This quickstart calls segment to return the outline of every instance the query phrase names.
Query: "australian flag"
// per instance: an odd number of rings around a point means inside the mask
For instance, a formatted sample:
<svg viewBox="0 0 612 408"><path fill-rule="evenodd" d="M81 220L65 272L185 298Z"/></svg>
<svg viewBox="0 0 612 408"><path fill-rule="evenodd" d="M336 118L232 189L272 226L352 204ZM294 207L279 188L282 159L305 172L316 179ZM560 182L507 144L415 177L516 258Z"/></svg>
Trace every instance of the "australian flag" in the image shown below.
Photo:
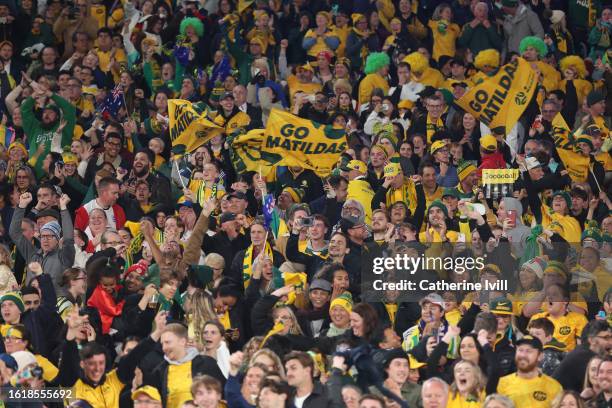
<svg viewBox="0 0 612 408"><path fill-rule="evenodd" d="M275 238L277 237L278 231L280 224L280 218L278 213L275 209L275 199L273 194L268 194L264 197L263 206L263 210L264 222L266 227L271 230Z"/></svg>
<svg viewBox="0 0 612 408"><path fill-rule="evenodd" d="M115 118L116 120L119 110L123 107L125 107L124 98L124 92L119 83L107 96L103 103L101 107L101 113L105 119Z"/></svg>

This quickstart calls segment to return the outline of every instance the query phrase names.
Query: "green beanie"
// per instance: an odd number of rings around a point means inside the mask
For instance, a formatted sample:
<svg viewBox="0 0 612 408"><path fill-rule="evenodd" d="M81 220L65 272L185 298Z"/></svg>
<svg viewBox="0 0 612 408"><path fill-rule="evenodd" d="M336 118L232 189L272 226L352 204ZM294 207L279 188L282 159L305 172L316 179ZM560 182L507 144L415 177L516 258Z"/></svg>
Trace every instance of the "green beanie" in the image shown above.
<svg viewBox="0 0 612 408"><path fill-rule="evenodd" d="M448 218L449 216L447 207L445 206L443 202L438 199L435 199L430 205L427 211L427 213L428 215L431 210L431 209L436 207L442 210L445 216L445 218Z"/></svg>
<svg viewBox="0 0 612 408"><path fill-rule="evenodd" d="M553 197L560 196L566 200L568 210L571 209L572 203L571 197L568 192L562 191L558 191L554 192L551 198L551 200L555 198Z"/></svg>
<svg viewBox="0 0 612 408"><path fill-rule="evenodd" d="M3 295L0 299L0 305L6 301L12 301L19 309L21 313L25 312L25 308L22 297L21 296L19 292L7 292L7 293Z"/></svg>

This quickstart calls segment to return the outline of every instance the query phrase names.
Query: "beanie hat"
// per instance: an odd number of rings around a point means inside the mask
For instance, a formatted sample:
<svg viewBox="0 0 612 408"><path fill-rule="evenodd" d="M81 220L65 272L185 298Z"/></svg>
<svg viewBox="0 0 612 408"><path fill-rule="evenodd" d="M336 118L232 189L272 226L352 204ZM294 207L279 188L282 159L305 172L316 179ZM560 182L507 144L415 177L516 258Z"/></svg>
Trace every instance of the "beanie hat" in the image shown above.
<svg viewBox="0 0 612 408"><path fill-rule="evenodd" d="M291 187L285 187L282 192L287 192L292 198L295 203L301 203L305 193L303 189Z"/></svg>
<svg viewBox="0 0 612 408"><path fill-rule="evenodd" d="M556 24L560 22L565 17L565 13L561 10L553 10L550 17L550 20L552 24Z"/></svg>
<svg viewBox="0 0 612 408"><path fill-rule="evenodd" d="M351 295L350 292L345 292L333 300L332 300L330 304L330 312L335 306L339 306L341 307L350 314L352 311L353 303L354 303Z"/></svg>
<svg viewBox="0 0 612 408"><path fill-rule="evenodd" d="M543 57L547 55L548 51L548 47L546 45L543 40L538 37L534 36L527 36L522 39L519 45L519 51L521 55L525 52L527 48L531 47L535 49L538 53L538 57Z"/></svg>
<svg viewBox="0 0 612 408"><path fill-rule="evenodd" d="M78 157L74 154L70 152L64 152L62 155L62 159L65 164L78 164Z"/></svg>
<svg viewBox="0 0 612 408"><path fill-rule="evenodd" d="M580 136L576 138L575 142L576 146L578 143L585 143L589 145L592 151L593 149L594 151L594 146L591 137L585 134L581 134Z"/></svg>
<svg viewBox="0 0 612 408"><path fill-rule="evenodd" d="M134 264L129 267L123 277L124 281L131 273L135 272L141 277L147 276L146 275L148 271L149 262L145 259L141 259L141 260Z"/></svg>
<svg viewBox="0 0 612 408"><path fill-rule="evenodd" d="M474 171L477 171L477 168L469 161L462 161L458 166L457 171L458 177L460 181L461 182Z"/></svg>
<svg viewBox="0 0 612 408"><path fill-rule="evenodd" d="M8 301L12 301L19 309L22 313L25 312L25 307L20 293L18 292L8 292L1 297L0 298L0 306L3 302Z"/></svg>
<svg viewBox="0 0 612 408"><path fill-rule="evenodd" d="M581 236L581 242L588 238L590 238L596 241L597 242L603 242L603 238L601 232L601 230L599 229L596 221L591 221L585 226L585 230L583 232Z"/></svg>
<svg viewBox="0 0 612 408"><path fill-rule="evenodd" d="M366 74L371 74L376 72L386 66L390 65L390 59L387 53L381 52L370 53L367 58L365 68L364 70Z"/></svg>
<svg viewBox="0 0 612 408"><path fill-rule="evenodd" d="M442 210L445 216L445 218L448 218L449 217L448 210L446 206L443 202L438 199L437 199L433 201L428 208L427 213L428 215L432 208L438 208Z"/></svg>
<svg viewBox="0 0 612 408"><path fill-rule="evenodd" d="M49 231L59 240L61 236L61 228L60 224L56 221L50 221L43 225L40 229L41 235L43 230L45 230Z"/></svg>
<svg viewBox="0 0 612 408"><path fill-rule="evenodd" d="M28 152L24 144L19 141L14 141L9 145L8 149L9 153L11 149L16 148L21 149L24 154L27 158L28 155Z"/></svg>
<svg viewBox="0 0 612 408"><path fill-rule="evenodd" d="M362 18L364 19L366 18L364 14L358 13L355 13L351 14L351 19L353 23L354 27Z"/></svg>
<svg viewBox="0 0 612 408"><path fill-rule="evenodd" d="M544 270L547 266L546 260L541 257L537 256L532 259L522 264L522 268L528 269L535 273L535 274L540 280L543 276Z"/></svg>
<svg viewBox="0 0 612 408"><path fill-rule="evenodd" d="M553 197L560 196L566 201L567 207L569 210L571 207L572 203L571 196L565 191L558 191L554 192L551 198L551 200L555 198Z"/></svg>
<svg viewBox="0 0 612 408"><path fill-rule="evenodd" d="M602 92L597 90L592 90L587 96L587 105L590 107L595 104L599 102L601 102L605 100L605 98Z"/></svg>
<svg viewBox="0 0 612 408"><path fill-rule="evenodd" d="M14 357L7 353L4 353L0 354L0 361L3 361L6 367L14 371L18 371L18 364Z"/></svg>
<svg viewBox="0 0 612 408"><path fill-rule="evenodd" d="M562 275L563 275L566 279L568 275L568 271L567 268L564 263L557 261L549 261L545 269L544 270L544 274L558 273Z"/></svg>
<svg viewBox="0 0 612 408"><path fill-rule="evenodd" d="M18 370L22 370L26 367L32 364L37 364L37 361L35 357L31 352L27 351L16 351L10 355L16 360L18 366Z"/></svg>
<svg viewBox="0 0 612 408"><path fill-rule="evenodd" d="M497 50L493 49L487 49L479 52L476 56L474 61L474 65L477 69L482 70L486 66L492 67L496 68L500 66L500 58L501 58L500 54Z"/></svg>

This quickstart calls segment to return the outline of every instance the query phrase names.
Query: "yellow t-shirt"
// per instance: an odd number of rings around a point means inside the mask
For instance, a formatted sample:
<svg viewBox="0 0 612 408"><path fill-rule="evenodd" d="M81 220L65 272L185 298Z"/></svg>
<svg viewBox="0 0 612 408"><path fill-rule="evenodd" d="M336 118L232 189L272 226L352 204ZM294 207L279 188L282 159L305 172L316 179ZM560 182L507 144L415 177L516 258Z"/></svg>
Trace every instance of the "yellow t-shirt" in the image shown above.
<svg viewBox="0 0 612 408"><path fill-rule="evenodd" d="M564 315L558 318L553 318L547 311L542 313L539 313L532 316L531 321L540 318L547 318L553 323L555 328L553 337L566 345L566 349L568 352L573 350L576 346L576 339L581 336L583 328L589 322L584 315L574 312L568 312Z"/></svg>
<svg viewBox="0 0 612 408"><path fill-rule="evenodd" d="M178 365L170 364L168 367L168 394L166 408L180 408L184 402L192 399L191 389L192 381L192 362L191 361Z"/></svg>
<svg viewBox="0 0 612 408"><path fill-rule="evenodd" d="M452 23L447 25L446 31L442 34L438 29L440 21L429 20L428 25L432 32L433 36L433 59L437 61L443 55L454 57L456 50L455 43L456 45L456 40L459 36L461 31L460 27L456 24Z"/></svg>
<svg viewBox="0 0 612 408"><path fill-rule="evenodd" d="M519 378L516 372L501 378L497 388L497 392L510 398L513 402L516 408L548 408L552 406L552 402L556 396L562 392L562 387L555 379L543 374L531 379Z"/></svg>
<svg viewBox="0 0 612 408"><path fill-rule="evenodd" d="M449 390L449 394L447 403L446 408L480 408L484 402L486 396L484 390L480 394L478 399L473 397L469 398L464 398L457 392L455 393Z"/></svg>

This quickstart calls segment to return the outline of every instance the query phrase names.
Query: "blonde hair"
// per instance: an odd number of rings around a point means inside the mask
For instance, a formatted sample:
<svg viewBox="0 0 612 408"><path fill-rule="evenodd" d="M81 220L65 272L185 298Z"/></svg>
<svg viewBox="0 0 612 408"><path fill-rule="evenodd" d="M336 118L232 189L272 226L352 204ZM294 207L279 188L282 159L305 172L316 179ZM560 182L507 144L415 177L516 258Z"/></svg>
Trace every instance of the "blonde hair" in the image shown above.
<svg viewBox="0 0 612 408"><path fill-rule="evenodd" d="M214 309L213 300L212 296L203 290L199 289L192 294L191 299L192 321L195 339L199 343L202 336L207 322L213 321L217 321L218 319Z"/></svg>
<svg viewBox="0 0 612 408"><path fill-rule="evenodd" d="M469 394L479 400L481 394L486 386L486 380L484 375L482 371L478 365L471 361L465 360L458 360L454 365L453 369L453 373L457 366L464 364L469 365L472 369L476 377L475 385L473 387L469 392ZM453 395L457 395L459 391L455 381L454 380L450 387L450 391Z"/></svg>
<svg viewBox="0 0 612 408"><path fill-rule="evenodd" d="M286 378L285 370L282 362L280 358L276 353L271 350L267 348L264 348L257 351L253 354L249 360L248 367L252 366L260 355L264 355L274 361L275 371L282 379Z"/></svg>
<svg viewBox="0 0 612 408"><path fill-rule="evenodd" d="M0 264L5 265L7 265L11 270L13 267L13 262L12 260L10 251L8 247L3 244L0 244Z"/></svg>
<svg viewBox="0 0 612 408"><path fill-rule="evenodd" d="M290 316L292 322L292 326L289 331L289 334L296 335L304 335L304 334L299 324L296 316L292 309L288 306L281 306L274 308L272 313L273 321L276 320L277 313L282 310L287 310Z"/></svg>
<svg viewBox="0 0 612 408"><path fill-rule="evenodd" d="M208 266L212 268L223 269L225 269L225 259L220 254L216 253L209 253L204 259L204 265Z"/></svg>

